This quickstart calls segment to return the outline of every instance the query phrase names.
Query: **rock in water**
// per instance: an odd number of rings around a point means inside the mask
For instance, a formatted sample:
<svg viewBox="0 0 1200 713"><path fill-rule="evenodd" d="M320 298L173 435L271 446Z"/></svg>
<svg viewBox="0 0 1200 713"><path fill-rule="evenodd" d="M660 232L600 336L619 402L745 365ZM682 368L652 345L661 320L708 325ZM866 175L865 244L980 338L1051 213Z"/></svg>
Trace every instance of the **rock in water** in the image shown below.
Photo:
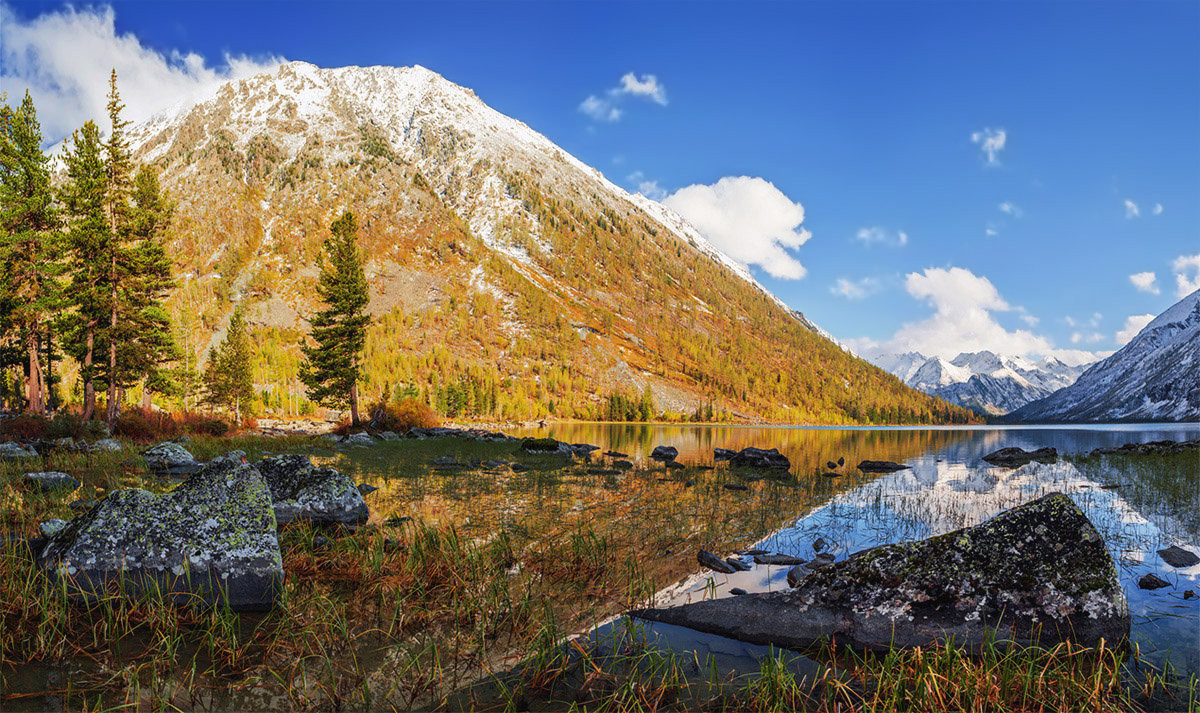
<svg viewBox="0 0 1200 713"><path fill-rule="evenodd" d="M737 455L737 451L721 448L714 448L714 461L727 461Z"/></svg>
<svg viewBox="0 0 1200 713"><path fill-rule="evenodd" d="M252 465L223 461L204 468L170 492L158 495L139 489L115 491L87 513L77 516L48 541L38 560L43 568L65 582L72 595L89 598L115 582L124 581L127 592L135 593L156 587L179 602L191 600L214 604L226 596L231 608L238 611L261 611L272 607L282 587L283 569L270 493L263 476Z"/></svg>
<svg viewBox="0 0 1200 713"><path fill-rule="evenodd" d="M1176 568L1185 568L1190 567L1200 562L1200 557L1189 551L1178 546L1172 545L1171 547L1158 550L1157 554L1169 565Z"/></svg>
<svg viewBox="0 0 1200 713"><path fill-rule="evenodd" d="M730 458L730 465L737 467L753 467L773 469L790 469L790 460L776 449L763 449L747 447Z"/></svg>
<svg viewBox="0 0 1200 713"><path fill-rule="evenodd" d="M697 554L697 560L699 564L718 573L731 574L736 571L731 565L713 553L704 549L700 549Z"/></svg>
<svg viewBox="0 0 1200 713"><path fill-rule="evenodd" d="M1112 645L1127 638L1131 627L1128 604L1114 564L1094 526L1070 499L1057 492L1003 513L982 524L918 542L887 545L867 550L805 576L793 590L697 602L676 607L630 612L633 616L692 628L753 643L803 649L827 637L860 649L886 650L892 642L899 647L936 645L952 637L958 646L979 646L991 630L999 640L1053 644L1068 638L1085 646L1097 645L1102 637Z"/></svg>
<svg viewBox="0 0 1200 713"><path fill-rule="evenodd" d="M350 478L331 468L318 468L304 455L283 455L263 459L258 466L270 490L276 519L280 525L297 520L305 520L317 524L362 524L369 518L369 511L362 494Z"/></svg>
<svg viewBox="0 0 1200 713"><path fill-rule="evenodd" d="M1051 447L1041 448L1034 451L1026 451L1017 447L1010 447L998 450L984 456L983 460L994 465L1010 467L1018 467L1035 460L1046 463L1053 463L1057 461L1057 450Z"/></svg>
<svg viewBox="0 0 1200 713"><path fill-rule="evenodd" d="M181 445L174 441L164 441L142 452L150 470L155 473L174 475L187 475L195 473L201 469L201 464Z"/></svg>
<svg viewBox="0 0 1200 713"><path fill-rule="evenodd" d="M858 469L864 473L875 472L887 473L902 470L909 469L909 467L898 463L887 461L882 461L864 460L858 465Z"/></svg>
<svg viewBox="0 0 1200 713"><path fill-rule="evenodd" d="M677 448L670 446L664 446L660 445L655 447L650 455L652 459L664 462L674 461L678 454Z"/></svg>

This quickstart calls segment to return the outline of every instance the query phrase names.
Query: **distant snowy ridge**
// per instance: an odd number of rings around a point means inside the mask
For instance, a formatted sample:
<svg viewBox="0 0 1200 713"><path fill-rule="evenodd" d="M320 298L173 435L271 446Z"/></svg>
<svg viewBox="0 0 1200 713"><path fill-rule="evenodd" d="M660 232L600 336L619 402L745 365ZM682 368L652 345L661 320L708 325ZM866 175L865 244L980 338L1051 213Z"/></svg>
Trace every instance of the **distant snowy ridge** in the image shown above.
<svg viewBox="0 0 1200 713"><path fill-rule="evenodd" d="M1010 414L1011 420L1047 422L1161 421L1200 422L1200 290L1185 297L1153 320L1119 351L1089 368L1074 384Z"/></svg>

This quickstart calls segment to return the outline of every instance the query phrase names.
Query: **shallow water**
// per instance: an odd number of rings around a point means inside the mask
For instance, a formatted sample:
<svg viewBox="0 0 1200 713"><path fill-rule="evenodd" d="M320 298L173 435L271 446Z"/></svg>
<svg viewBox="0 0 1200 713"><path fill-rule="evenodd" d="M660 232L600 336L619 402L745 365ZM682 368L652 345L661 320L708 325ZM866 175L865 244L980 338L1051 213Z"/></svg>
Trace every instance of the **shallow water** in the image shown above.
<svg viewBox="0 0 1200 713"><path fill-rule="evenodd" d="M1103 534L1128 597L1133 620L1132 637L1144 660L1161 667L1168 662L1184 677L1200 671L1200 597L1182 598L1188 589L1200 594L1200 565L1180 570L1165 564L1155 551L1175 544L1200 553L1200 459L1193 454L1165 460L1135 456L1060 459L1056 464L1033 463L1017 469L992 466L980 458L1002 447L1056 447L1061 455L1084 456L1095 448L1162 440L1188 440L1200 437L1200 425L1131 424L1063 427L867 428L714 427L565 424L523 433L588 443L629 454L632 459L645 461L656 444L678 447L681 463L713 464L712 448L776 447L791 459L797 477L824 478L830 461L846 458L834 481L847 484L766 538L744 544L810 559L818 537L828 543L826 550L841 560L852 553L878 545L921 539L977 524L998 513L1051 492L1067 492ZM703 571L660 593L659 602L674 604L711 596L728 596L734 586L752 592L785 589L787 566L756 566L750 571L727 576ZM672 627L650 625L647 631L660 637L660 645L679 653L716 656L729 670L752 670L765 649ZM854 466L862 459L895 460L911 468L877 477L854 472ZM1154 591L1139 589L1137 581L1152 572L1171 585Z"/></svg>

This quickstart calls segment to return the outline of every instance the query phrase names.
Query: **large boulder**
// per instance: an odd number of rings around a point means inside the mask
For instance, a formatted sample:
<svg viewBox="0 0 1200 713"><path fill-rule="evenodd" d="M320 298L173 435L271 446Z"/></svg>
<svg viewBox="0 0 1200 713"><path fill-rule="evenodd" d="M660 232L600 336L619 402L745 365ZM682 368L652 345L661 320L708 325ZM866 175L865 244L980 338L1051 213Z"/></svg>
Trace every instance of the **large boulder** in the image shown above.
<svg viewBox="0 0 1200 713"><path fill-rule="evenodd" d="M281 455L263 459L258 466L270 490L276 519L280 525L299 520L322 525L358 524L365 523L369 516L369 509L354 482L347 476L332 468L318 468L304 455Z"/></svg>
<svg viewBox="0 0 1200 713"><path fill-rule="evenodd" d="M748 447L729 458L730 465L737 467L750 467L772 469L790 469L790 460L774 448L767 450L752 447Z"/></svg>
<svg viewBox="0 0 1200 713"><path fill-rule="evenodd" d="M993 631L998 640L1053 644L1068 638L1090 647L1105 639L1111 646L1129 637L1130 619L1128 604L1114 564L1099 533L1079 508L1064 494L1052 494L1000 514L982 524L918 542L887 545L857 553L846 560L810 572L793 590L703 601L675 607L631 612L636 617L689 627L753 643L803 649L827 637L859 649L886 650L891 645L903 647L936 645L951 639L959 646L976 647Z"/></svg>
<svg viewBox="0 0 1200 713"><path fill-rule="evenodd" d="M198 472L201 468L201 464L180 443L173 441L163 441L142 452L148 467L154 473L173 475L188 475Z"/></svg>
<svg viewBox="0 0 1200 713"><path fill-rule="evenodd" d="M65 584L73 595L89 599L116 582L123 582L127 592L134 593L156 588L178 602L194 601L214 604L226 598L231 608L238 611L261 611L272 607L281 589L283 569L270 493L263 476L252 465L224 460L204 468L168 493L155 494L139 489L116 491L53 535L40 553L40 565Z"/></svg>
<svg viewBox="0 0 1200 713"><path fill-rule="evenodd" d="M1057 450L1051 447L1042 448L1032 451L1026 451L1018 447L1006 447L983 456L982 460L994 465L1009 467L1019 467L1033 461L1048 463L1053 463L1057 461Z"/></svg>

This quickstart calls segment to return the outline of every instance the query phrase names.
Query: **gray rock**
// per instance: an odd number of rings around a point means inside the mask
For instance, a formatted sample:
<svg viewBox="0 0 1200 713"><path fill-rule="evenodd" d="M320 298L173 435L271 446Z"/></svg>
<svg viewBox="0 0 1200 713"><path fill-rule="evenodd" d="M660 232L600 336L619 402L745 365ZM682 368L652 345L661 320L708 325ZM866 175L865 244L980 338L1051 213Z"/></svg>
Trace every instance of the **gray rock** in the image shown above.
<svg viewBox="0 0 1200 713"><path fill-rule="evenodd" d="M378 433L378 438L382 441L388 442L393 441L399 440L399 436L395 431L386 430Z"/></svg>
<svg viewBox="0 0 1200 713"><path fill-rule="evenodd" d="M570 448L572 452L578 455L589 455L593 452L599 450L599 447L594 445L582 443L576 443L574 444L570 444Z"/></svg>
<svg viewBox="0 0 1200 713"><path fill-rule="evenodd" d="M736 570L741 571L748 571L752 569L750 565L735 557L728 557L724 561Z"/></svg>
<svg viewBox="0 0 1200 713"><path fill-rule="evenodd" d="M37 458L38 454L32 446L25 448L18 443L12 442L4 442L0 444L0 459Z"/></svg>
<svg viewBox="0 0 1200 713"><path fill-rule="evenodd" d="M1171 586L1168 582L1164 580L1152 573L1148 573L1139 579L1138 584L1139 588L1147 590L1155 590L1161 588Z"/></svg>
<svg viewBox="0 0 1200 713"><path fill-rule="evenodd" d="M739 467L751 467L773 469L790 469L791 465L789 459L776 449L763 449L748 447L737 453L729 459L732 466Z"/></svg>
<svg viewBox="0 0 1200 713"><path fill-rule="evenodd" d="M39 530L42 536L46 538L51 538L65 528L68 524L66 520L56 518L44 521L39 524Z"/></svg>
<svg viewBox="0 0 1200 713"><path fill-rule="evenodd" d="M95 452L120 452L123 448L121 442L115 438L106 438L93 442L88 447L89 450Z"/></svg>
<svg viewBox="0 0 1200 713"><path fill-rule="evenodd" d="M245 461L247 457L246 451L241 450L234 450L218 456L209 462L216 463L227 461L233 463L240 463Z"/></svg>
<svg viewBox="0 0 1200 713"><path fill-rule="evenodd" d="M737 455L737 451L721 448L714 448L714 461L720 462L721 461L727 461Z"/></svg>
<svg viewBox="0 0 1200 713"><path fill-rule="evenodd" d="M367 446L375 444L374 438L368 433L364 431L361 431L356 433L350 434L341 439L340 444L344 446Z"/></svg>
<svg viewBox="0 0 1200 713"><path fill-rule="evenodd" d="M805 560L791 555L775 553L775 554L755 555L754 560L757 564L764 565L775 565L792 566L802 564Z"/></svg>
<svg viewBox="0 0 1200 713"><path fill-rule="evenodd" d="M1048 447L1030 451L1026 451L1017 447L1008 447L993 452L987 455L983 456L982 460L992 464L1007 467L1018 467L1033 461L1048 463L1053 463L1057 461L1057 452L1055 448Z"/></svg>
<svg viewBox="0 0 1200 713"><path fill-rule="evenodd" d="M795 589L632 612L633 617L691 627L753 643L803 649L826 637L860 649L887 650L891 644L900 647L936 645L952 637L958 646L978 647L991 632L1003 632L1004 638L1026 644L1036 639L1044 646L1068 639L1092 647L1103 638L1113 646L1128 638L1130 623L1128 604L1114 564L1096 528L1067 496L1055 493L1007 511L978 526L921 541L888 545L857 553L850 558L807 575Z"/></svg>
<svg viewBox="0 0 1200 713"><path fill-rule="evenodd" d="M252 465L224 461L206 467L169 492L159 495L138 489L115 491L88 512L76 517L47 543L39 558L40 566L67 585L71 595L90 599L118 580L132 593L156 587L176 601L197 601L213 604L226 597L231 608L240 611L265 610L274 604L282 587L283 570L269 488L261 474Z"/></svg>
<svg viewBox="0 0 1200 713"><path fill-rule="evenodd" d="M882 461L864 460L858 465L858 469L863 472L880 472L885 473L908 469L910 467L898 463L887 461Z"/></svg>
<svg viewBox="0 0 1200 713"><path fill-rule="evenodd" d="M459 466L460 464L454 456L442 456L434 459L433 464L436 466Z"/></svg>
<svg viewBox="0 0 1200 713"><path fill-rule="evenodd" d="M81 482L68 474L61 472L35 472L24 474L24 480L43 493L61 490L73 491L81 487Z"/></svg>
<svg viewBox="0 0 1200 713"><path fill-rule="evenodd" d="M652 459L664 462L669 462L674 460L678 455L678 451L676 447L659 445L654 448L650 455Z"/></svg>
<svg viewBox="0 0 1200 713"><path fill-rule="evenodd" d="M700 565L714 571L725 574L731 574L736 571L732 566L713 553L706 550L702 549L697 552L697 559Z"/></svg>
<svg viewBox="0 0 1200 713"><path fill-rule="evenodd" d="M81 499L72 502L67 505L72 510L77 512L89 510L96 504L95 500Z"/></svg>
<svg viewBox="0 0 1200 713"><path fill-rule="evenodd" d="M173 441L164 441L142 452L148 467L153 472L172 475L185 475L198 472L202 465L181 445Z"/></svg>
<svg viewBox="0 0 1200 713"><path fill-rule="evenodd" d="M270 490L276 519L280 525L298 520L321 524L362 524L369 518L369 510L362 495L349 477L331 468L318 468L304 455L281 455L261 460L258 466Z"/></svg>
<svg viewBox="0 0 1200 713"><path fill-rule="evenodd" d="M1159 550L1156 553L1169 565L1176 568L1185 568L1190 567L1200 562L1200 557L1193 553L1180 547L1174 545L1168 548Z"/></svg>
<svg viewBox="0 0 1200 713"><path fill-rule="evenodd" d="M378 487L365 483L359 483L356 487L361 495L365 496L378 490Z"/></svg>
<svg viewBox="0 0 1200 713"><path fill-rule="evenodd" d="M787 576L787 582L789 586L794 588L798 586L803 579L809 574L810 570L802 564L797 564L788 571Z"/></svg>

